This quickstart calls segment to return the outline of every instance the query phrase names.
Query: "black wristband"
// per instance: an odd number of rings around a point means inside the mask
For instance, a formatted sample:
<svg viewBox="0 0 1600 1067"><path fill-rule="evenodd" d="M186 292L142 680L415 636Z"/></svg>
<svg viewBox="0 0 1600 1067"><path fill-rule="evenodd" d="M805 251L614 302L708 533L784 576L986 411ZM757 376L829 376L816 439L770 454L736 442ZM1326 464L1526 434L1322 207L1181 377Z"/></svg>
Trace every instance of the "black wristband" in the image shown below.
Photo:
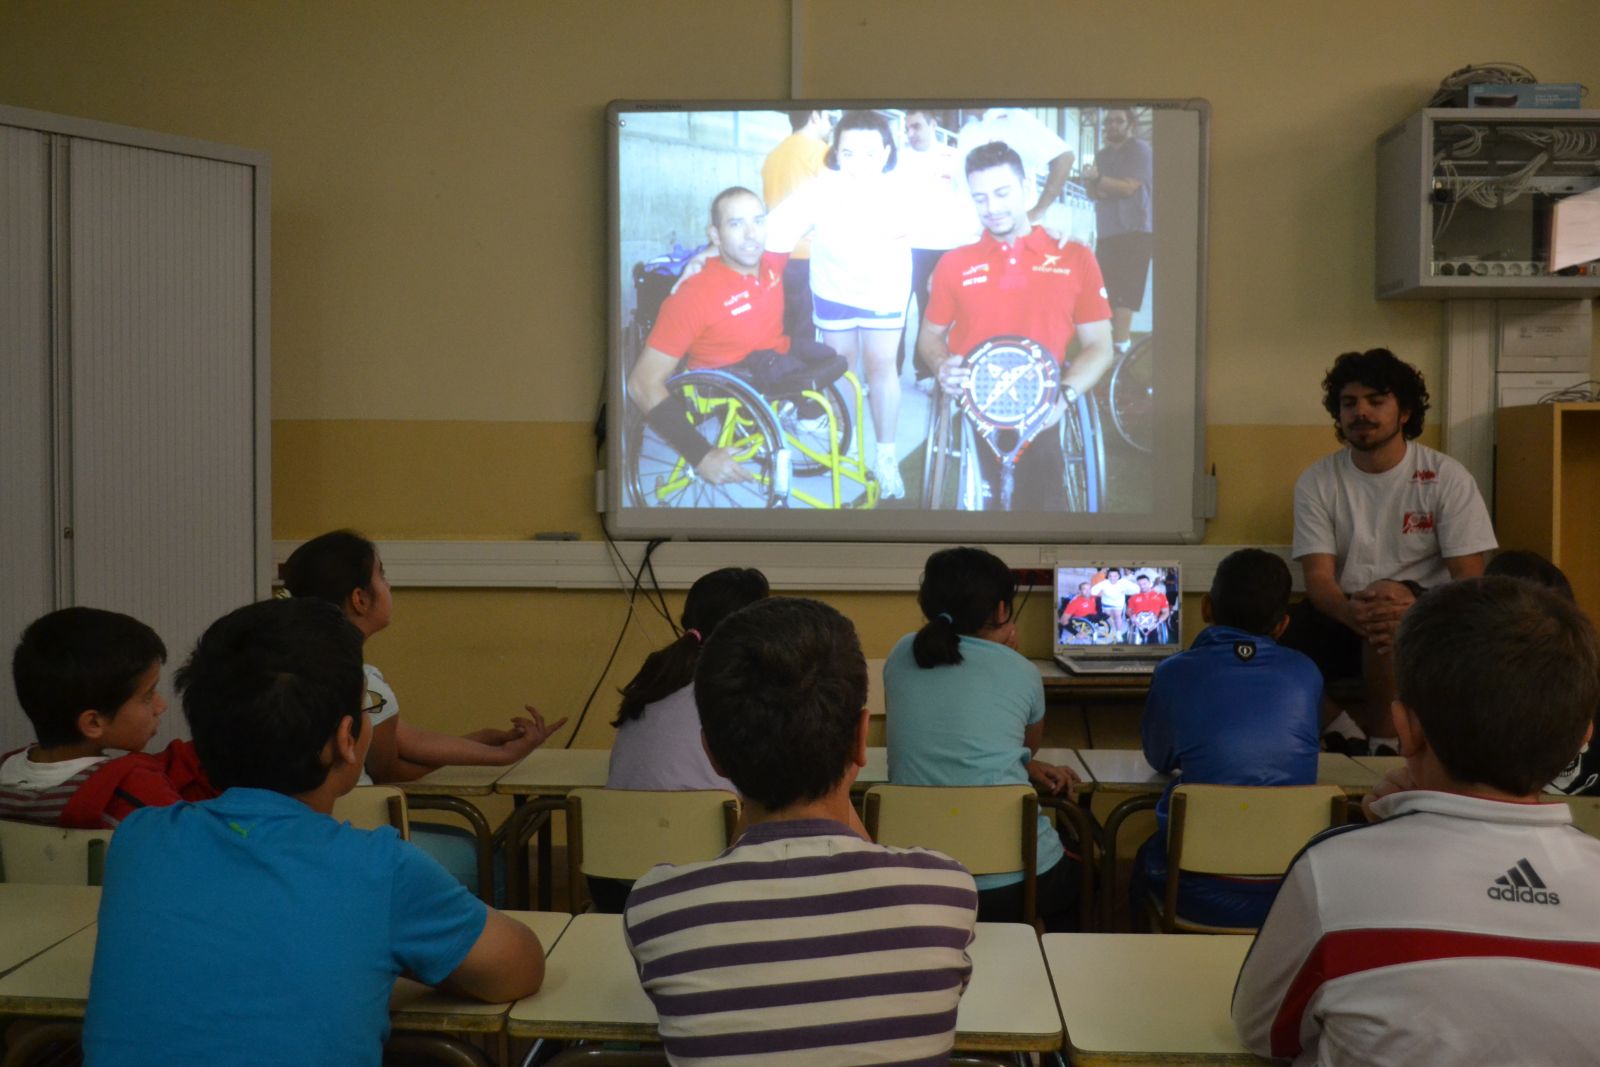
<svg viewBox="0 0 1600 1067"><path fill-rule="evenodd" d="M669 393L668 397L645 414L645 422L692 465L698 465L711 450L711 445L696 432L690 420L690 412L687 401L680 393Z"/></svg>

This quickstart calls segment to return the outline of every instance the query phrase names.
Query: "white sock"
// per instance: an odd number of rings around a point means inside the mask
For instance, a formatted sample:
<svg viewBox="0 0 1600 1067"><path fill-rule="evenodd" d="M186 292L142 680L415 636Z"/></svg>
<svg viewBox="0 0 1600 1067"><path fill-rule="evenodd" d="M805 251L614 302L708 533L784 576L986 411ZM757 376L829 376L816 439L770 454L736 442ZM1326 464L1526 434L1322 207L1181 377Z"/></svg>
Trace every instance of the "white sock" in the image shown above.
<svg viewBox="0 0 1600 1067"><path fill-rule="evenodd" d="M1131 348L1131 339L1126 341L1114 342L1114 349L1117 354L1126 354Z"/></svg>
<svg viewBox="0 0 1600 1067"><path fill-rule="evenodd" d="M897 447L894 441L884 442L877 442L876 462L879 467L897 465Z"/></svg>
<svg viewBox="0 0 1600 1067"><path fill-rule="evenodd" d="M1341 711L1339 715L1324 728L1324 733L1336 733L1343 737L1359 739L1367 736L1354 721L1347 712Z"/></svg>

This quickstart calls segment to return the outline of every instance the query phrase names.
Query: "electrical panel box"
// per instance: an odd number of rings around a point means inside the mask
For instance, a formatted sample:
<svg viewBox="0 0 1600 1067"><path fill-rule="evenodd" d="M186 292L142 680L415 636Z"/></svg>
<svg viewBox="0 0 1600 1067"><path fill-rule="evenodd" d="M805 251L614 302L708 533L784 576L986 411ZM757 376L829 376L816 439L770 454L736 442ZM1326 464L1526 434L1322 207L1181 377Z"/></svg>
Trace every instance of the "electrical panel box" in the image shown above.
<svg viewBox="0 0 1600 1067"><path fill-rule="evenodd" d="M1600 294L1600 256L1557 269L1550 267L1557 204L1570 197L1600 190L1600 110L1557 109L1438 108L1421 110L1377 139L1376 296L1381 299L1454 298L1578 298ZM1560 212L1568 239L1583 229L1576 210Z"/></svg>

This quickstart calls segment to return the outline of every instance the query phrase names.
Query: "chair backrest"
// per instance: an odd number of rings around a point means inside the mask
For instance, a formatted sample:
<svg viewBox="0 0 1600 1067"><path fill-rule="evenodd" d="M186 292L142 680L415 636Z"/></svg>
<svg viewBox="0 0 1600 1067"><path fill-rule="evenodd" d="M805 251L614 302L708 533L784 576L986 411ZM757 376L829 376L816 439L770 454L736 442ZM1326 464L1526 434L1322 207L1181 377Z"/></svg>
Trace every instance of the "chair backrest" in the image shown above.
<svg viewBox="0 0 1600 1067"><path fill-rule="evenodd" d="M1591 836L1600 837L1600 796L1575 796L1564 798L1571 812L1574 826Z"/></svg>
<svg viewBox="0 0 1600 1067"><path fill-rule="evenodd" d="M1251 787L1184 785L1173 790L1168 819L1168 874L1160 921L1162 931L1191 930L1219 933L1251 933L1252 927L1225 928L1197 926L1177 914L1180 872L1262 877L1283 875L1296 855L1314 835L1343 822L1348 802L1338 786Z"/></svg>
<svg viewBox="0 0 1600 1067"><path fill-rule="evenodd" d="M879 785L868 788L865 800L865 825L877 843L897 847L921 847L941 852L963 864L974 875L1032 870L1037 843L1038 798L1030 785L1007 785L974 787Z"/></svg>
<svg viewBox="0 0 1600 1067"><path fill-rule="evenodd" d="M0 819L0 882L65 885L102 885L105 850L112 833L110 829L66 829Z"/></svg>
<svg viewBox="0 0 1600 1067"><path fill-rule="evenodd" d="M1169 868L1205 874L1248 876L1282 875L1297 854L1312 837L1343 820L1346 796L1338 786L1244 787L1184 784L1173 791L1169 821Z"/></svg>
<svg viewBox="0 0 1600 1067"><path fill-rule="evenodd" d="M335 801L332 814L335 819L346 822L357 828L370 830L385 826L393 827L402 839L409 840L409 812L404 792L394 786L358 786Z"/></svg>
<svg viewBox="0 0 1600 1067"><path fill-rule="evenodd" d="M583 875L633 881L660 863L679 864L713 859L727 848L739 812L735 794L718 790L668 791L584 788L572 790L567 797L569 867L574 890Z"/></svg>

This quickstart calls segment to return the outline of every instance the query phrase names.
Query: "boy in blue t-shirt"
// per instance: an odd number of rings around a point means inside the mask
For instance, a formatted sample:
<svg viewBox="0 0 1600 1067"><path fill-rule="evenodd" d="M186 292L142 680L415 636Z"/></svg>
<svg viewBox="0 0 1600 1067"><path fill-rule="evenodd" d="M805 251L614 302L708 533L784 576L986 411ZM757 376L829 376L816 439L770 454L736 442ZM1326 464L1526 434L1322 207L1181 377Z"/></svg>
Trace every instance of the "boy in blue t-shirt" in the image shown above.
<svg viewBox="0 0 1600 1067"><path fill-rule="evenodd" d="M1143 718L1143 751L1154 769L1175 776L1157 809L1157 833L1141 847L1136 859L1132 891L1136 913L1148 892L1159 897L1165 891L1167 811L1172 788L1179 784L1278 786L1313 784L1317 779L1322 678L1311 658L1275 643L1286 625L1292 578L1282 558L1260 549L1242 549L1220 562L1209 593L1202 600L1202 616L1208 624L1189 649L1163 662L1154 672ZM1280 880L1211 877L1185 874L1178 895L1178 913L1189 922L1228 927L1258 927L1270 906Z"/></svg>
<svg viewBox="0 0 1600 1067"><path fill-rule="evenodd" d="M379 1063L388 1029L388 1001L396 977L404 973L490 1001L512 1000L536 991L543 978L543 951L532 931L482 904L439 866L388 828L365 832L330 818L333 802L357 784L371 736L359 632L330 604L296 599L261 602L236 610L210 626L176 679L199 758L222 795L212 800L135 811L121 823L108 853L83 1045L88 1065Z"/></svg>

